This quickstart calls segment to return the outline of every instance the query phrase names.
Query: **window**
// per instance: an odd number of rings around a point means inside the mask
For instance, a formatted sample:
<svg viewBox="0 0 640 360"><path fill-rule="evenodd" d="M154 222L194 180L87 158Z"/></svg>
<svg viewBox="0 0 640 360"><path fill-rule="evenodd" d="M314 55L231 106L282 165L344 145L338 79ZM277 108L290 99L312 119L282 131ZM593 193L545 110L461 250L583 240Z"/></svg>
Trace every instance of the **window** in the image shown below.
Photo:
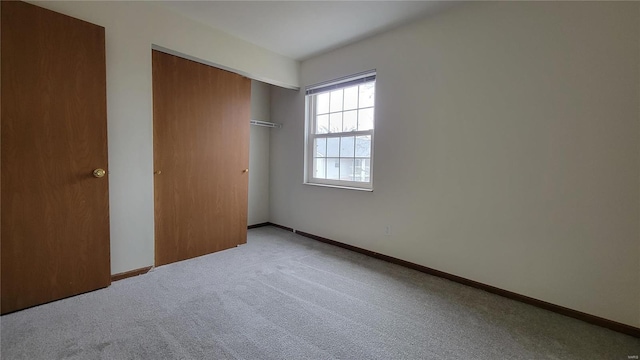
<svg viewBox="0 0 640 360"><path fill-rule="evenodd" d="M305 166L305 183L337 186L370 190L372 189L372 183L375 100L375 91L376 75L375 71L368 72L306 88L307 128Z"/></svg>

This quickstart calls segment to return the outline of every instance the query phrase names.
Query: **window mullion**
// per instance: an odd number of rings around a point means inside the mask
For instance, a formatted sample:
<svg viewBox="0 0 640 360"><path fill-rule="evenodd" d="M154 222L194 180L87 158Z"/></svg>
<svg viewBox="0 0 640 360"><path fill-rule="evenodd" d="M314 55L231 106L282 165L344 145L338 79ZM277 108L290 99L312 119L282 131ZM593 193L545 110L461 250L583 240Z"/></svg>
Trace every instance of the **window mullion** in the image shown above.
<svg viewBox="0 0 640 360"><path fill-rule="evenodd" d="M344 89L342 89L342 113L341 111L342 119L341 125L342 127L343 132L344 130L344 110L345 102Z"/></svg>
<svg viewBox="0 0 640 360"><path fill-rule="evenodd" d="M316 96L310 96L308 103L308 114L310 121L309 127L307 131L307 142L308 140L307 149L308 153L307 157L307 161L310 162L307 166L307 179L314 179L315 177L314 169L315 165L314 148L316 128L316 114L315 108Z"/></svg>
<svg viewBox="0 0 640 360"><path fill-rule="evenodd" d="M327 151L325 151L324 170L324 179L327 179L328 175L328 162Z"/></svg>
<svg viewBox="0 0 640 360"><path fill-rule="evenodd" d="M312 134L317 138L327 138L331 137L350 136L364 136L368 135L373 136L373 130L362 130L360 131L344 132L336 133L316 134Z"/></svg>
<svg viewBox="0 0 640 360"><path fill-rule="evenodd" d="M360 99L360 85L359 85L357 90L358 90L357 94L356 111L356 130L360 129L359 128L359 123L360 105L359 107Z"/></svg>
<svg viewBox="0 0 640 360"><path fill-rule="evenodd" d="M353 163L352 170L352 179L354 182L356 178L355 174L356 170L355 162L356 154L356 148L357 138L358 137L354 136L353 141L353 152L352 165Z"/></svg>

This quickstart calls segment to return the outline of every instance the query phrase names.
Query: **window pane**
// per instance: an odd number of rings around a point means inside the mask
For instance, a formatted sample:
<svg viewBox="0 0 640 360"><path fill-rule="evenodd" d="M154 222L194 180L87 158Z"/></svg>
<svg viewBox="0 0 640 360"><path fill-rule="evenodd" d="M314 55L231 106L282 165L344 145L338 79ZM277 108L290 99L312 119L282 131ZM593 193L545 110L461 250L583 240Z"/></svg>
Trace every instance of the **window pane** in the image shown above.
<svg viewBox="0 0 640 360"><path fill-rule="evenodd" d="M322 179L326 178L326 159L322 158L317 158L315 159L314 160L314 167L313 171L315 179L316 178L322 178Z"/></svg>
<svg viewBox="0 0 640 360"><path fill-rule="evenodd" d="M357 138L356 136L355 151L355 156L358 157L370 157L371 151L371 137L369 136L358 136Z"/></svg>
<svg viewBox="0 0 640 360"><path fill-rule="evenodd" d="M337 138L327 138L327 156L330 157L339 157L340 143L340 138L335 137Z"/></svg>
<svg viewBox="0 0 640 360"><path fill-rule="evenodd" d="M326 157L326 138L321 138L319 139L315 139L315 152L312 157Z"/></svg>
<svg viewBox="0 0 640 360"><path fill-rule="evenodd" d="M328 179L339 180L340 160L341 159L335 158L330 158L332 159L327 159L327 163L326 178Z"/></svg>
<svg viewBox="0 0 640 360"><path fill-rule="evenodd" d="M329 115L321 115L316 117L316 133L319 134L323 134L328 133L329 125Z"/></svg>
<svg viewBox="0 0 640 360"><path fill-rule="evenodd" d="M348 110L355 109L358 107L358 86L354 86L349 88L344 89L344 110Z"/></svg>
<svg viewBox="0 0 640 360"><path fill-rule="evenodd" d="M316 95L316 105L315 103L316 110L316 114L321 114L328 113L329 111L329 93L324 93Z"/></svg>
<svg viewBox="0 0 640 360"><path fill-rule="evenodd" d="M374 106L375 92L375 82L370 82L359 86L359 108L370 107Z"/></svg>
<svg viewBox="0 0 640 360"><path fill-rule="evenodd" d="M354 159L340 159L340 180L349 181L354 181Z"/></svg>
<svg viewBox="0 0 640 360"><path fill-rule="evenodd" d="M354 181L363 182L370 182L370 159L356 159L356 164L354 172Z"/></svg>
<svg viewBox="0 0 640 360"><path fill-rule="evenodd" d="M341 140L340 153L340 157L353 157L354 155L354 137L352 136L350 137L342 137Z"/></svg>
<svg viewBox="0 0 640 360"><path fill-rule="evenodd" d="M369 130L374 128L374 112L373 108L367 108L369 109L358 110L358 130Z"/></svg>
<svg viewBox="0 0 640 360"><path fill-rule="evenodd" d="M357 129L357 112L358 111L355 110L351 111L347 111L343 113L343 131L346 132L353 131Z"/></svg>
<svg viewBox="0 0 640 360"><path fill-rule="evenodd" d="M343 91L342 89L330 92L330 112L342 111L343 105Z"/></svg>
<svg viewBox="0 0 640 360"><path fill-rule="evenodd" d="M342 132L342 112L338 113L330 114L330 132Z"/></svg>

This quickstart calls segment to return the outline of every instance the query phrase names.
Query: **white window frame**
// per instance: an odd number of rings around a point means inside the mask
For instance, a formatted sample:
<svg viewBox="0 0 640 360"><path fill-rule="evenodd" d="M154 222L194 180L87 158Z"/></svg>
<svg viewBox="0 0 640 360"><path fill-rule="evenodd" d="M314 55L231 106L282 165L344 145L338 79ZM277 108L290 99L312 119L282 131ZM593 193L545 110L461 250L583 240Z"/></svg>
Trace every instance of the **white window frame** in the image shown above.
<svg viewBox="0 0 640 360"><path fill-rule="evenodd" d="M376 125L376 111L377 103L375 97L373 108L373 128L369 130L357 130L346 132L337 132L322 134L315 134L316 125L315 96L322 93L350 87L359 84L370 82L376 82L376 70L369 71L311 86L306 88L305 95L305 110L306 114L305 129L305 149L304 184L358 190L373 191L374 149L374 136ZM369 182L325 179L314 177L313 168L314 154L314 140L320 138L327 138L340 137L343 136L370 136L371 139L369 175ZM374 94L377 98L377 91L376 90ZM354 160L359 159L354 156ZM360 109L359 105L356 109Z"/></svg>

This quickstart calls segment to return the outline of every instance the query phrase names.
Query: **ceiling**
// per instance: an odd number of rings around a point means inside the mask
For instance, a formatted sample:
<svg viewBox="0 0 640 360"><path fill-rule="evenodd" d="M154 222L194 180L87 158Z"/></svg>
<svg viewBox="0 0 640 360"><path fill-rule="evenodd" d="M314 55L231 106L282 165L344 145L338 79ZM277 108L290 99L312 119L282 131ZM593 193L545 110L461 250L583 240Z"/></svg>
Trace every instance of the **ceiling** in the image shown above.
<svg viewBox="0 0 640 360"><path fill-rule="evenodd" d="M302 60L359 40L439 11L453 3L437 1L167 1L159 4L185 16L272 51L296 60Z"/></svg>

